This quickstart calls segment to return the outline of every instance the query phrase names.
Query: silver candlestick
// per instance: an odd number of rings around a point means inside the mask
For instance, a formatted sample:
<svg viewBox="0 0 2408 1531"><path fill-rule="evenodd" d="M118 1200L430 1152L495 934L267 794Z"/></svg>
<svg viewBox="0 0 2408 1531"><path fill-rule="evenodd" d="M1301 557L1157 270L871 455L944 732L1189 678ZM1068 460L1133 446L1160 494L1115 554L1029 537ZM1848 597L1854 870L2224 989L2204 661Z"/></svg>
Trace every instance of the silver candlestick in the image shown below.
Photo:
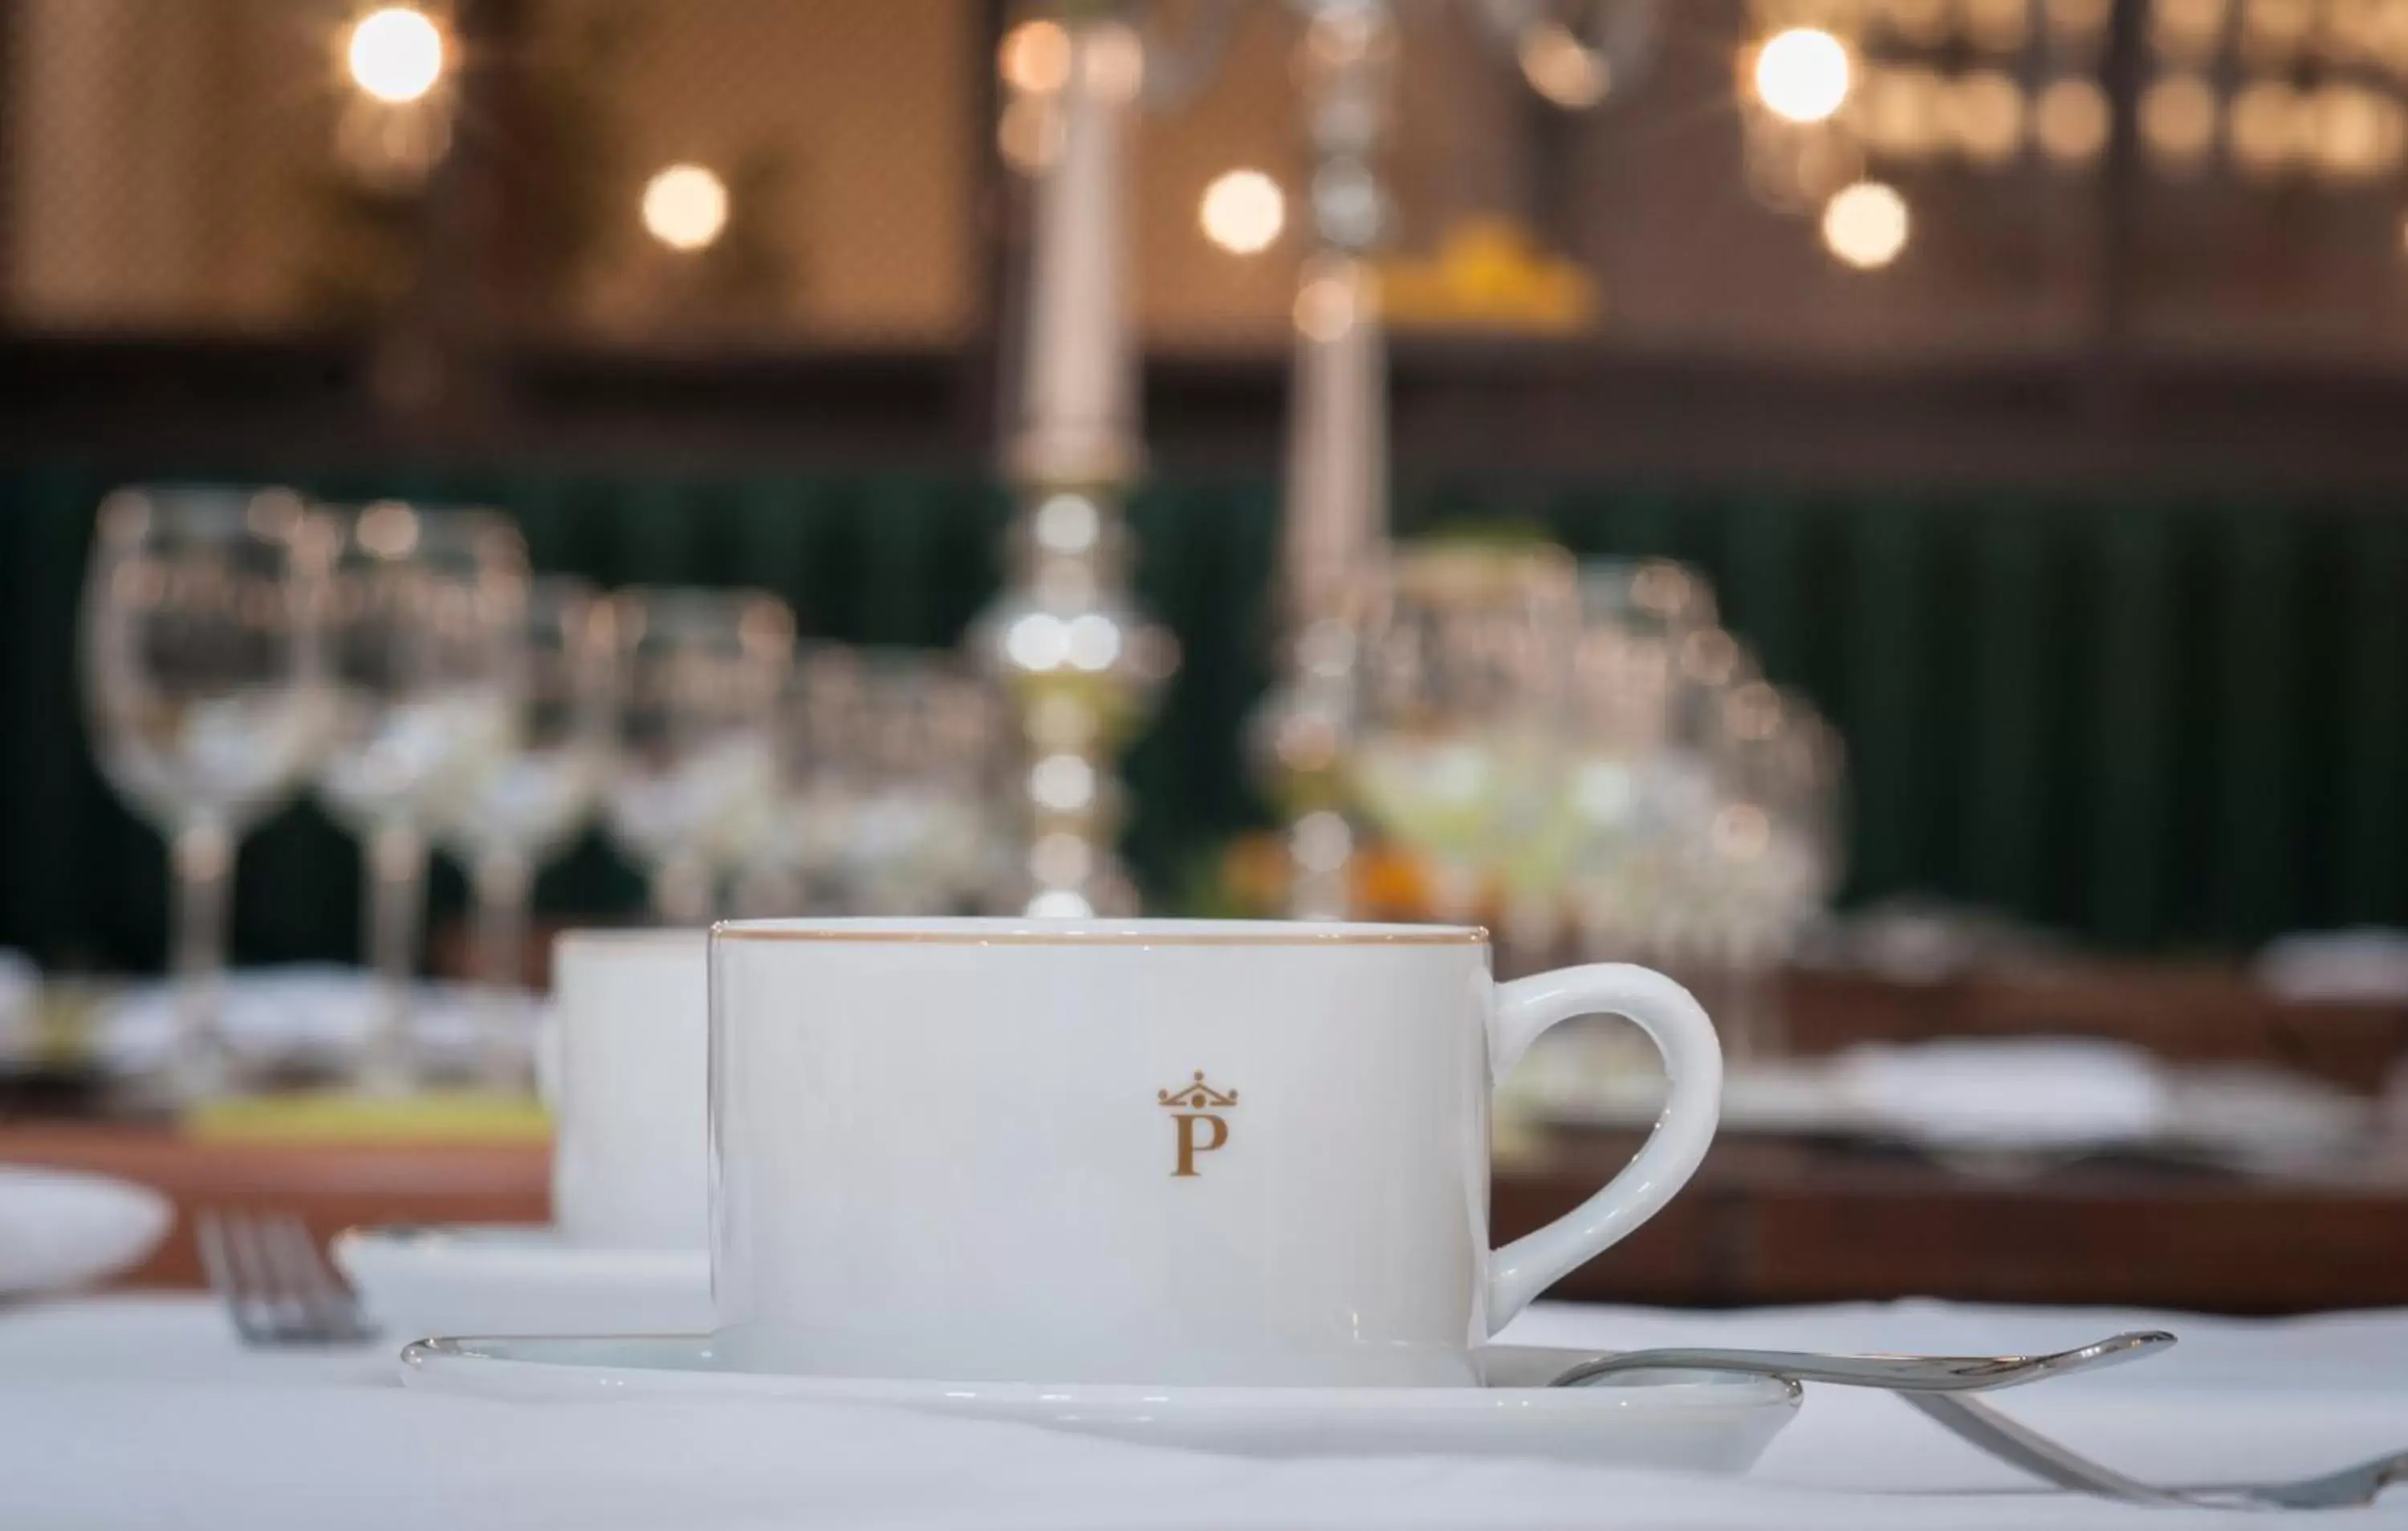
<svg viewBox="0 0 2408 1531"><path fill-rule="evenodd" d="M1067 6L1042 43L1058 54L1043 67L1046 152L1036 175L1027 336L1019 417L1005 451L1016 494L1010 580L973 628L973 649L1013 699L1028 750L1024 798L1028 830L1024 909L1032 915L1074 917L1132 910L1136 896L1113 850L1121 795L1114 769L1118 756L1176 664L1176 642L1131 601L1122 502L1141 464L1136 390L1137 357L1126 311L1127 207L1123 187L1125 138L1145 74L1143 44L1110 6Z"/></svg>
<svg viewBox="0 0 2408 1531"><path fill-rule="evenodd" d="M1282 673L1257 719L1258 753L1287 819L1288 913L1297 919L1340 919L1349 912L1354 834L1345 811L1344 747L1353 727L1355 629L1351 599L1386 535L1386 362L1377 278L1369 258L1393 222L1375 164L1390 125L1398 43L1395 21L1385 0L1294 0L1304 23L1296 59L1312 161L1307 203L1314 247L1301 264L1296 298L1282 579L1285 624Z"/></svg>
<svg viewBox="0 0 2408 1531"><path fill-rule="evenodd" d="M1014 93L1002 127L1037 179L1022 409L1006 458L1018 492L1012 580L977 626L976 646L1017 698L1029 745L1030 911L1076 915L1126 904L1129 896L1110 848L1118 795L1111 766L1176 660L1174 644L1129 601L1121 502L1141 462L1125 279L1126 247L1123 145L1136 106L1175 107L1203 87L1224 55L1241 0L1206 0L1179 39L1156 31L1157 10L1140 0L1066 0L1048 19L1018 28L1004 65ZM1283 568L1283 677L1255 722L1256 751L1289 811L1294 914L1324 917L1345 913L1354 838L1343 810L1343 746L1353 723L1354 592L1386 543L1386 359L1372 254L1394 222L1377 166L1391 126L1398 44L1396 0L1287 0L1302 22L1297 63L1312 161L1309 208L1314 245L1298 272ZM1636 71L1652 47L1658 0L1590 0L1591 31L1575 35L1543 0L1469 0L1485 38L1517 62L1533 87L1563 106L1590 107Z"/></svg>

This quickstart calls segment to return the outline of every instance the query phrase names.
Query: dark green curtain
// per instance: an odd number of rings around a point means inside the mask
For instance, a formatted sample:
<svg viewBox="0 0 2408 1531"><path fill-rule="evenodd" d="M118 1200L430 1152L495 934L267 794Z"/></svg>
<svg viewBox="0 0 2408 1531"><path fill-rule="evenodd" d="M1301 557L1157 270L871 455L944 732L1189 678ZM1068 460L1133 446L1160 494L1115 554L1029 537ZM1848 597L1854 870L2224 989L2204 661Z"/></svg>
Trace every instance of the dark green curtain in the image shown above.
<svg viewBox="0 0 2408 1531"><path fill-rule="evenodd" d="M2284 928L2362 921L2408 923L2408 820L2397 797L2408 766L2408 525L2381 506L2293 501L2113 500L1990 494L1824 496L1625 485L1525 490L1461 483L1426 486L1398 508L1405 533L1499 517L1541 524L1583 555L1665 553L1698 564L1772 678L1802 687L1839 721L1852 754L1851 898L1919 891L1992 905L2115 948L2243 947ZM521 518L537 565L613 582L752 583L792 600L806 633L867 643L949 643L994 589L1005 501L991 484L920 475L597 477L535 466L460 473L219 465L337 499L393 494L500 504ZM81 729L74 616L94 504L118 474L89 465L31 463L0 468L0 941L68 966L152 966L164 943L164 866L157 837L127 815L93 771ZM1177 904L1226 835L1259 820L1237 739L1260 684L1277 503L1264 483L1177 480L1150 485L1134 506L1143 600L1180 635L1185 661L1156 725L1133 753L1130 855L1161 907ZM245 961L348 955L355 947L357 861L346 838L304 804L279 815L244 844L236 946ZM551 909L604 915L635 907L637 881L595 839L546 873L539 895Z"/></svg>

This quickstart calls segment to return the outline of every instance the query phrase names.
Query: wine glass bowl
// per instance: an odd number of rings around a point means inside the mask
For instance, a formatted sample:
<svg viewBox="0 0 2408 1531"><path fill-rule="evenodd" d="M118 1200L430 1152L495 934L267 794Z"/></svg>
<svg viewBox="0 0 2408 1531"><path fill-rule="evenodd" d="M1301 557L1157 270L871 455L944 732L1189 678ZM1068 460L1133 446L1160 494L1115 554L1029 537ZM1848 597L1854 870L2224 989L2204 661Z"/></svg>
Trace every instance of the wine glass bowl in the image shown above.
<svg viewBox="0 0 2408 1531"><path fill-rule="evenodd" d="M939 913L975 896L988 870L996 767L1004 728L1000 694L949 656L888 651L862 654L855 727L839 742L846 751L851 823L843 842L844 878L861 912L888 914Z"/></svg>
<svg viewBox="0 0 2408 1531"><path fill-rule="evenodd" d="M85 605L85 678L100 766L110 784L154 823L170 826L200 818L238 831L280 804L299 783L318 747L320 658L313 622L324 572L322 537L298 495L280 490L142 488L119 490L101 506L94 562Z"/></svg>
<svg viewBox="0 0 2408 1531"><path fill-rule="evenodd" d="M589 819L609 778L614 672L609 605L581 579L549 575L530 581L523 608L523 637L509 656L513 665L503 698L509 714L503 747L480 759L465 790L450 800L443 838L469 861L509 853L532 865L564 846Z"/></svg>
<svg viewBox="0 0 2408 1531"><path fill-rule="evenodd" d="M616 765L604 807L611 836L649 870L655 914L667 923L706 923L717 904L719 880L753 861L774 830L782 797L778 713L793 662L794 620L785 603L757 591L701 589L628 589L615 595L610 619L618 653Z"/></svg>
<svg viewBox="0 0 2408 1531"><path fill-rule="evenodd" d="M416 1082L408 997L423 909L429 837L458 819L496 760L508 757L516 723L514 694L523 668L527 579L524 545L509 521L484 510L428 508L385 499L339 514L326 618L330 738L319 782L322 799L363 838L366 899L366 946L380 986L377 1016L360 1068L361 1083L378 1094L398 1093Z"/></svg>
<svg viewBox="0 0 2408 1531"><path fill-rule="evenodd" d="M487 1084L503 1090L525 1084L524 1006L519 1003L535 875L589 821L609 778L614 663L609 605L581 579L550 575L528 582L518 637L505 651L507 736L500 747L479 759L466 786L437 806L447 816L437 830L442 841L466 866L474 900L473 966L483 988L484 1032L480 1071Z"/></svg>
<svg viewBox="0 0 2408 1531"><path fill-rule="evenodd" d="M178 1096L205 1096L223 1089L230 1080L217 1002L227 941L228 894L239 835L294 794L316 758L323 737L322 616L329 551L325 527L294 492L277 488L139 486L116 490L100 506L81 612L84 695L100 770L115 790L168 837L173 899L170 966L176 977L177 1039L163 1083Z"/></svg>
<svg viewBox="0 0 2408 1531"><path fill-rule="evenodd" d="M366 833L395 820L429 824L451 820L488 762L506 750L512 727L511 690L526 596L525 551L513 526L490 511L427 508L384 500L346 514L341 521L327 626L333 736L319 784L322 795L337 816Z"/></svg>
<svg viewBox="0 0 2408 1531"><path fill-rule="evenodd" d="M1516 887L1542 880L1561 820L1559 720L1576 613L1573 565L1559 549L1449 547L1398 556L1376 578L1365 611L1356 738L1348 766L1354 797L1383 830L1425 854L1437 884L1433 905L1442 919L1470 919L1492 877Z"/></svg>

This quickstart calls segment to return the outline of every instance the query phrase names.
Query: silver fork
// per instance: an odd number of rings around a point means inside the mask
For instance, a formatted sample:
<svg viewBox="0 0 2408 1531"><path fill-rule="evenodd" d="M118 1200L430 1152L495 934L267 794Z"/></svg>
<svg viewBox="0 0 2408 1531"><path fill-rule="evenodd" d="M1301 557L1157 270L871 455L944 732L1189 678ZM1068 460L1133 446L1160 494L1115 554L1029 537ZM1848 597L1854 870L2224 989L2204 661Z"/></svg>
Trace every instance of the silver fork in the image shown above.
<svg viewBox="0 0 2408 1531"><path fill-rule="evenodd" d="M196 1237L205 1271L244 1345L254 1347L326 1346L366 1342L376 1338L377 1327L366 1320L356 1295L324 1259L303 1223L293 1214L204 1210L197 1216Z"/></svg>

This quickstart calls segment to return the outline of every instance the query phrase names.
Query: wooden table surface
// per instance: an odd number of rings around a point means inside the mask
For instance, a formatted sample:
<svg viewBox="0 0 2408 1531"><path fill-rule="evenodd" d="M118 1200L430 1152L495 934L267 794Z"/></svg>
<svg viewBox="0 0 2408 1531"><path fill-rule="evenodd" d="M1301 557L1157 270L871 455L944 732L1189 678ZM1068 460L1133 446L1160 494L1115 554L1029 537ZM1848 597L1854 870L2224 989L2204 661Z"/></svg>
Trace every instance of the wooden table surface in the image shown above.
<svg viewBox="0 0 2408 1531"><path fill-rule="evenodd" d="M2152 1166L2073 1166L2021 1182L1976 1180L1922 1162L1790 1140L1730 1138L1717 1145L1693 1186L1643 1229L1555 1289L1570 1299L1688 1305L1744 1305L1924 1295L2024 1303L2126 1304L2256 1313L2408 1304L2408 1177L2367 1175L2353 1182L2277 1183ZM0 1162L74 1166L123 1177L162 1189L187 1213L205 1206L294 1210L323 1238L350 1225L542 1221L547 1215L549 1155L541 1147L285 1146L187 1142L160 1128L61 1123L0 1128ZM1498 1172L1493 1203L1498 1234L1510 1238L1568 1209L1627 1158L1635 1139L1609 1134L1554 1137ZM167 1243L131 1279L136 1285L197 1285L201 1275L186 1215Z"/></svg>
<svg viewBox="0 0 2408 1531"><path fill-rule="evenodd" d="M1971 1301L2166 1307L2242 1314L2408 1304L2408 1176L2370 1174L2346 1180L2277 1182L2148 1165L2071 1165L2026 1180L1972 1178L1918 1159L1778 1138L1726 1138L1682 1196L1628 1239L1559 1284L1555 1295L1582 1300L1722 1306L1934 1296ZM1555 1138L1495 1179L1492 1222L1507 1237L1561 1214L1630 1154L1637 1138L1586 1135Z"/></svg>
<svg viewBox="0 0 2408 1531"><path fill-rule="evenodd" d="M299 1214L322 1241L348 1227L398 1223L534 1223L549 1218L550 1150L540 1146L337 1145L194 1142L160 1127L79 1123L48 1123L0 1128L0 1162L96 1171L151 1186L173 1200L180 1215L168 1239L128 1281L141 1286L196 1286L204 1283L190 1213L207 1208L271 1209Z"/></svg>

